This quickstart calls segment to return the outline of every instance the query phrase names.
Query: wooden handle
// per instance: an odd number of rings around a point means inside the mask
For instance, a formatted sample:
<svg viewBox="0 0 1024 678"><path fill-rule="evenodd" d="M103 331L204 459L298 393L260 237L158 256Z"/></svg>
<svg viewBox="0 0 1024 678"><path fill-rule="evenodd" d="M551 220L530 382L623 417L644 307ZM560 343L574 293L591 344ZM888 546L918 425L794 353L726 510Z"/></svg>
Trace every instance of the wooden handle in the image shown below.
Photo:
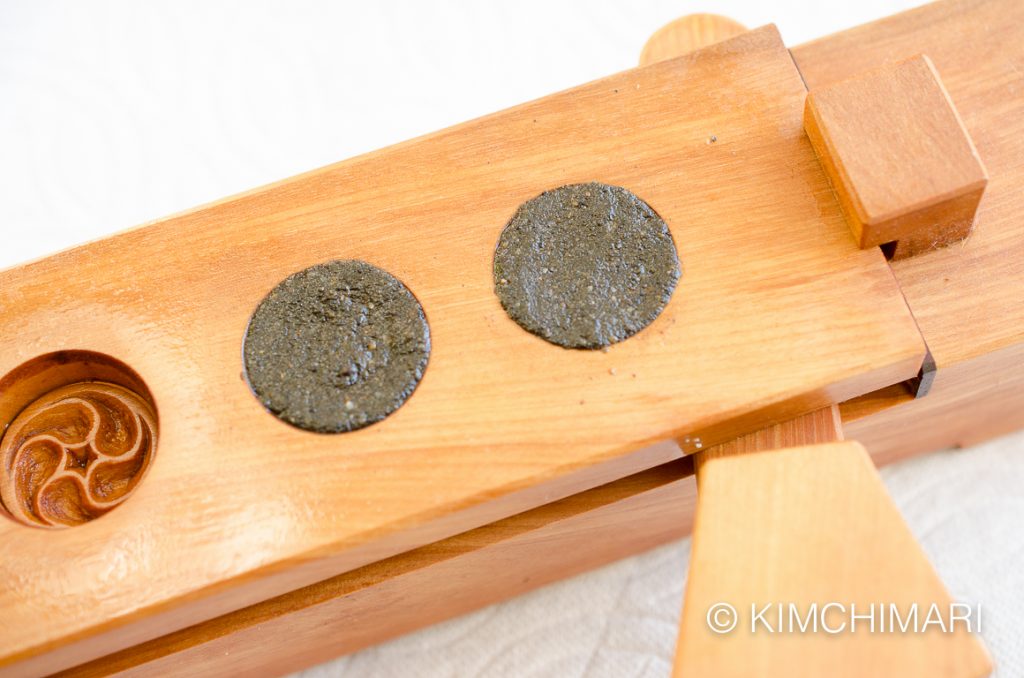
<svg viewBox="0 0 1024 678"><path fill-rule="evenodd" d="M697 459L698 502L689 571L674 670L674 676L809 676L918 675L960 677L988 675L992 665L981 643L960 623L953 632L903 633L889 631L891 604L905 617L916 604L921 624L933 604L947 620L952 600L892 502L862 445L842 440L835 408L828 408L701 453ZM832 630L790 631L793 609L804 622L812 617ZM854 633L849 625L853 614L874 616L879 628L873 633L862 616ZM772 606L759 626L752 620L766 605ZM836 604L827 615L820 610L828 604ZM779 442L787 448L771 450Z"/></svg>
<svg viewBox="0 0 1024 678"><path fill-rule="evenodd" d="M661 61L677 57L707 46L735 36L748 30L745 26L729 18L713 14L702 13L684 16L667 24L654 33L642 49L639 64L645 66Z"/></svg>

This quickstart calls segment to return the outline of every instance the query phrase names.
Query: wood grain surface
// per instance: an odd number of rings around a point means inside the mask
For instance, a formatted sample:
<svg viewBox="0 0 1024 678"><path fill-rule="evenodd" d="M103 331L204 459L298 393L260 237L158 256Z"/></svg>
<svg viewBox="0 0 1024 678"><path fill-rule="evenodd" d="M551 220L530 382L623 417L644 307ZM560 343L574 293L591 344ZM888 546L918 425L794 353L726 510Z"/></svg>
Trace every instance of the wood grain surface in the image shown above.
<svg viewBox="0 0 1024 678"><path fill-rule="evenodd" d="M945 0L792 48L792 53L809 88L815 89L923 52L930 57L990 176L970 237L958 244L890 263L938 367L929 396L915 401L894 392L888 402L866 407L859 400L841 407L847 437L862 441L876 458L894 459L923 451L976 442L1024 427L1024 223L1020 218L1024 203L1024 4L1014 0Z"/></svg>
<svg viewBox="0 0 1024 678"><path fill-rule="evenodd" d="M713 459L762 451L810 445L819 443L843 440L843 434L837 406L830 406L801 416L789 421L778 423L736 438L693 455L695 469L699 471L701 467Z"/></svg>
<svg viewBox="0 0 1024 678"><path fill-rule="evenodd" d="M183 630L71 670L64 675L78 677L116 675L207 676L272 676L291 672L516 595L682 536L692 522L696 493L692 461L684 458L371 565Z"/></svg>
<svg viewBox="0 0 1024 678"><path fill-rule="evenodd" d="M802 129L803 84L775 29L767 27L684 58L625 73L221 202L3 273L0 286L5 332L0 339L0 373L43 353L74 347L112 354L140 373L150 389L160 418L161 439L148 475L126 502L99 520L67 530L43 531L1 521L0 607L5 623L0 659L11 674L55 671L667 461L644 446L668 438L689 439L693 449L912 377L925 354L917 329L879 252L857 250ZM295 270L332 258L361 258L398 276L421 301L431 327L433 349L425 377L405 406L379 425L331 438L295 430L261 409L240 376L240 343L250 312L273 285ZM498 234L518 204L553 186L592 179L623 186L645 199L669 224L682 258L683 277L664 314L636 337L605 352L568 352L527 334L506 317L492 291L491 256Z"/></svg>

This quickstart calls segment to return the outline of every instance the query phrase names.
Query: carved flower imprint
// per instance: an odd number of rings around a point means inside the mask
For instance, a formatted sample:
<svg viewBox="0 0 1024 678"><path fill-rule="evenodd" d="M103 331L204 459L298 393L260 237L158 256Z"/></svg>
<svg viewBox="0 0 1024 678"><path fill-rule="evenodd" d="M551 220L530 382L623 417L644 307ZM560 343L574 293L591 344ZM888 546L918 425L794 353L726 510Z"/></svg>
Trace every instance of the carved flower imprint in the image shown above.
<svg viewBox="0 0 1024 678"><path fill-rule="evenodd" d="M136 394L120 386L101 382L88 382L62 387L39 398L18 415L0 440L0 498L8 512L17 520L29 525L45 527L64 527L82 524L102 515L118 505L134 490L149 465L156 442L156 418L150 405Z"/></svg>

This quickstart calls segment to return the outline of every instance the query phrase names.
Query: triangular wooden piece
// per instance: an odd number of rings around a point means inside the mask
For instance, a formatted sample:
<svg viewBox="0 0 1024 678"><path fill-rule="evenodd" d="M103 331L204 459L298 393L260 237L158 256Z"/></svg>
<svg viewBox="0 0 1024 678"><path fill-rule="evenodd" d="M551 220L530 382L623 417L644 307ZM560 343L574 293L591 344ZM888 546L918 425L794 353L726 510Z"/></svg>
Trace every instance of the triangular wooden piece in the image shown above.
<svg viewBox="0 0 1024 678"><path fill-rule="evenodd" d="M917 603L920 629L934 605L949 628L951 598L894 506L864 448L856 442L835 442L759 452L750 450L828 435L826 421L820 414L795 430L778 427L702 455L697 461L698 501L691 559L674 674L686 678L744 676L929 676L968 677L988 675L992 664L977 637L967 632L965 621L958 621L950 634L932 623L921 633L895 631L890 605L895 605L901 622L907 625L912 605ZM738 623L731 632L717 633L711 626L727 627L730 611L715 612L718 603L734 606ZM971 614L972 630L979 623L977 606L954 608L959 615ZM818 631L800 631L800 622L806 625L815 604ZM871 633L871 620L850 615L872 615L877 629ZM842 606L821 610L831 602Z"/></svg>

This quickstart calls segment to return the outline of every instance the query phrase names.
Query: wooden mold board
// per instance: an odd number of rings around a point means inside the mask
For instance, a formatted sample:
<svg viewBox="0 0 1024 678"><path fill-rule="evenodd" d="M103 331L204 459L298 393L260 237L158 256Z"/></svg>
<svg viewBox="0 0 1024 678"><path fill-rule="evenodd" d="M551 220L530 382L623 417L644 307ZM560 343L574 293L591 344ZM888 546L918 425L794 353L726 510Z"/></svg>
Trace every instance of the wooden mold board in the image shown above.
<svg viewBox="0 0 1024 678"><path fill-rule="evenodd" d="M47 352L71 348L100 351L125 362L145 379L159 410L161 438L154 462L139 489L117 510L84 526L47 532L0 520L0 663L16 674L56 671L670 460L648 444L671 438L708 445L916 375L926 349L881 253L856 249L802 127L803 84L774 27L767 27L670 62L630 71L403 144L309 173L0 274L0 374ZM360 258L396 274L422 302L431 326L433 349L425 378L405 406L383 422L348 435L326 436L299 431L275 419L258 405L241 376L240 345L249 315L268 289L295 270L332 258ZM566 351L525 332L506 316L492 291L491 256L500 231L520 203L554 186L593 180L624 186L646 200L671 226L684 274L665 312L639 335L604 352Z"/></svg>

